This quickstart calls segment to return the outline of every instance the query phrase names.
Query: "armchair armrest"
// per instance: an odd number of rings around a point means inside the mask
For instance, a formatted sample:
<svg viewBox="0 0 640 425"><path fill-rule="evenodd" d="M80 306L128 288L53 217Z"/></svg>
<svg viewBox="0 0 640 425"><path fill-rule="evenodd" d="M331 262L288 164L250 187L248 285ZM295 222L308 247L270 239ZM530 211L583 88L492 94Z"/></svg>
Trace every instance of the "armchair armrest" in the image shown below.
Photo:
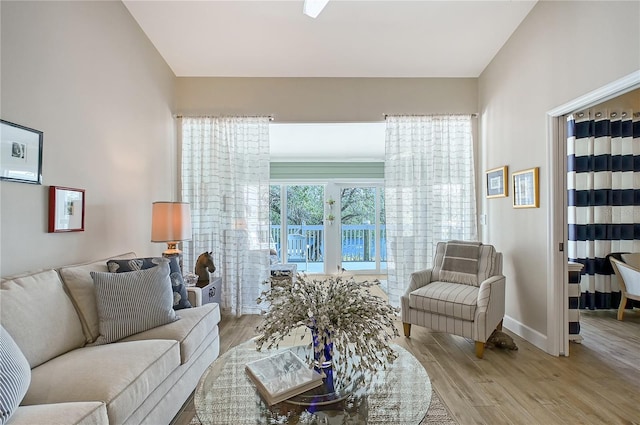
<svg viewBox="0 0 640 425"><path fill-rule="evenodd" d="M628 298L629 294L635 298L640 296L640 268L638 268L632 264L621 262L612 258L611 262L614 267L614 271L620 276L619 283L620 288L624 296Z"/></svg>
<svg viewBox="0 0 640 425"><path fill-rule="evenodd" d="M432 282L431 281L432 269L427 269L412 273L410 279L410 283L409 287L405 290L405 296L409 296L410 293L415 290L424 286Z"/></svg>
<svg viewBox="0 0 640 425"><path fill-rule="evenodd" d="M505 311L505 294L506 278L502 275L497 275L489 278L482 282L478 292L477 305L474 323L473 325L476 329L477 341L485 342L499 323L503 319Z"/></svg>

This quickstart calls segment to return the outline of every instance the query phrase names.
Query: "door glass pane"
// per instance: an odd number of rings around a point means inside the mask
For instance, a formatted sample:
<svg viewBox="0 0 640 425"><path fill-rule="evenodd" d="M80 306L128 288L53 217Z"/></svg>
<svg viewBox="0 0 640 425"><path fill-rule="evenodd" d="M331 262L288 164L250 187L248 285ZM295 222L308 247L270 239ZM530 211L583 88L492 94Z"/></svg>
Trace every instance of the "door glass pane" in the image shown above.
<svg viewBox="0 0 640 425"><path fill-rule="evenodd" d="M347 270L376 270L375 243L375 232L376 214L375 205L376 187L348 187L341 190L341 239L342 267Z"/></svg>
<svg viewBox="0 0 640 425"><path fill-rule="evenodd" d="M380 232L380 239L379 243L380 251L380 270L387 270L387 260L386 237L386 221L385 206L384 187L378 188L379 192L380 216L379 214Z"/></svg>
<svg viewBox="0 0 640 425"><path fill-rule="evenodd" d="M281 212L282 210L281 185L271 185L270 188L270 249L275 250L277 254L278 261L281 262L283 258L281 254L282 245L281 241L282 229Z"/></svg>
<svg viewBox="0 0 640 425"><path fill-rule="evenodd" d="M286 251L284 257L286 263L296 263L298 271L317 273L324 272L323 254L324 232L324 185L292 185L286 187Z"/></svg>

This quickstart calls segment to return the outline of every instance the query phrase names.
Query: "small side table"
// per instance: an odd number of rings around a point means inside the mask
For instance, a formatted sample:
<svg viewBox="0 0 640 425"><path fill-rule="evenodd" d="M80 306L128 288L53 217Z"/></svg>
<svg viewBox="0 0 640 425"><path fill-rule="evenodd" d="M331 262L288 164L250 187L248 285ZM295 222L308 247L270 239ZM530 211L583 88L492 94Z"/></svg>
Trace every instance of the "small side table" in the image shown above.
<svg viewBox="0 0 640 425"><path fill-rule="evenodd" d="M581 343L583 339L580 333L580 317L579 304L581 289L580 285L581 279L581 272L584 266L580 263L572 262L568 262L568 309L569 333L568 338L569 340L577 343Z"/></svg>
<svg viewBox="0 0 640 425"><path fill-rule="evenodd" d="M294 282L296 277L297 269L297 264L292 264L286 263L284 264L277 264L271 265L270 272L272 283L276 284L280 281L285 281Z"/></svg>
<svg viewBox="0 0 640 425"><path fill-rule="evenodd" d="M196 284L196 286L191 286L186 289L195 295L195 305L192 301L192 305L198 306L210 303L216 303L221 304L221 293L222 277L217 277L211 279L209 283L205 285L200 284Z"/></svg>

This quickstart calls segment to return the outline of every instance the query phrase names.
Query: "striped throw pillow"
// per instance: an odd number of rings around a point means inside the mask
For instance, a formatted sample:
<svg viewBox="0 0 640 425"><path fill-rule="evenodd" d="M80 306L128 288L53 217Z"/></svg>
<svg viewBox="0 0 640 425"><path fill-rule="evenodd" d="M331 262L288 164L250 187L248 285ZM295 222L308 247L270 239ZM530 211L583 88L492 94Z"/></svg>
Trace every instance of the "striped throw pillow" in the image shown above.
<svg viewBox="0 0 640 425"><path fill-rule="evenodd" d="M172 322L179 319L173 308L173 294L169 272L169 266L168 261L163 259L157 267L125 273L90 272L94 282L100 335L92 345L99 345L113 342L134 334Z"/></svg>
<svg viewBox="0 0 640 425"><path fill-rule="evenodd" d="M5 424L13 414L22 400L27 391L30 384L31 376L31 371L29 363L9 333L0 325L0 424Z"/></svg>
<svg viewBox="0 0 640 425"><path fill-rule="evenodd" d="M477 279L478 267L481 242L453 241L449 241L446 246L440 273L440 280L446 282L459 283L476 286L480 285Z"/></svg>
<svg viewBox="0 0 640 425"><path fill-rule="evenodd" d="M174 298L173 305L174 310L177 310L192 307L188 299L187 291L177 257L168 257L169 262L170 272L170 276ZM107 262L108 271L116 273L127 272L155 267L165 257L147 257L145 258L138 258L122 260L123 259L112 259Z"/></svg>

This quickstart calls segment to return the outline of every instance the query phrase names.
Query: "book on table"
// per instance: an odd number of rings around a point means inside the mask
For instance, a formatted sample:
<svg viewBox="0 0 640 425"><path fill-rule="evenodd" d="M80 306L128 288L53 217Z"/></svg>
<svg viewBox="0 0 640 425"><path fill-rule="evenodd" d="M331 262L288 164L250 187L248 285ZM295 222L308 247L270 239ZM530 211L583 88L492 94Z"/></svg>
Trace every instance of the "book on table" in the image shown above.
<svg viewBox="0 0 640 425"><path fill-rule="evenodd" d="M322 383L322 375L314 370L294 353L290 350L286 350L268 357L250 362L246 364L245 369L260 393L269 406L280 402L321 385Z"/></svg>

